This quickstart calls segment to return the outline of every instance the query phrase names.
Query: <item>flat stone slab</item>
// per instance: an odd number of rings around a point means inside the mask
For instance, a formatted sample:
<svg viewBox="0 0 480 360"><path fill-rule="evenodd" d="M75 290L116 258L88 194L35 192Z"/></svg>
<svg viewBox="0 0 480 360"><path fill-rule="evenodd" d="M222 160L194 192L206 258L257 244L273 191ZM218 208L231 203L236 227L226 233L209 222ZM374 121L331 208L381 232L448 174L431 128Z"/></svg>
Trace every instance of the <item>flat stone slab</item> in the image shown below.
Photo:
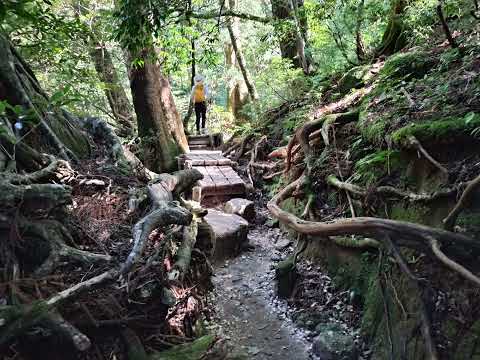
<svg viewBox="0 0 480 360"><path fill-rule="evenodd" d="M212 242L213 252L213 259L219 261L237 256L238 255L243 244L247 241L248 229L248 222L238 215L225 213L217 210L209 209L207 216L204 217L204 221L208 226L210 233L210 238Z"/></svg>
<svg viewBox="0 0 480 360"><path fill-rule="evenodd" d="M255 211L254 204L252 201L242 198L235 198L226 202L223 210L227 213L239 215L249 222L253 221L255 217Z"/></svg>

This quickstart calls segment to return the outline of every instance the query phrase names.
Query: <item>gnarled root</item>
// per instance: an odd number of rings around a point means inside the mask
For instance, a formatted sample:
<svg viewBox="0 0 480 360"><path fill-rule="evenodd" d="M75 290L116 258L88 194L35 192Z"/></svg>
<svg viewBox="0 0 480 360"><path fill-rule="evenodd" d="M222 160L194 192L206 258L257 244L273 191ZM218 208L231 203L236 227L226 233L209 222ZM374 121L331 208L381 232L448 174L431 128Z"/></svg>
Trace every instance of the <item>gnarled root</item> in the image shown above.
<svg viewBox="0 0 480 360"><path fill-rule="evenodd" d="M414 136L410 136L408 139L408 144L420 153L436 168L444 175L448 178L449 173L447 169L431 156L421 144Z"/></svg>
<svg viewBox="0 0 480 360"><path fill-rule="evenodd" d="M471 248L471 249L480 250L480 244L475 240L463 235L414 223L385 219L370 217L359 217L351 219L342 219L330 223L307 221L303 220L292 214L281 209L280 204L292 194L306 179L305 175L290 184L275 196L272 199L267 205L269 210L273 216L283 223L299 233L307 235L315 235L323 238L331 236L346 235L359 235L367 237L371 237L383 243L385 233L393 234L397 245L405 247L428 254L443 262L432 250L431 245L431 238L436 239L440 243L452 243ZM452 269L460 275L465 277L465 273L459 272L458 269ZM473 279L467 277L468 281Z"/></svg>
<svg viewBox="0 0 480 360"><path fill-rule="evenodd" d="M454 228L456 220L470 200L472 195L477 189L480 185L480 175L474 179L468 183L468 184L457 203L447 216L443 221L446 230L451 230Z"/></svg>
<svg viewBox="0 0 480 360"><path fill-rule="evenodd" d="M358 120L358 111L357 111L327 115L315 120L305 123L301 128L297 130L295 134L290 141L287 147L286 167L285 169L286 173L290 170L292 163L294 148L295 144L298 142L306 158L307 168L311 167L310 153L311 153L310 141L318 137L319 134L326 138L325 145L328 145L328 131L331 126L336 125L343 125ZM315 131L321 131L314 135L313 135Z"/></svg>
<svg viewBox="0 0 480 360"><path fill-rule="evenodd" d="M333 175L329 175L326 180L327 183L335 187L363 197L372 192L380 195L393 196L412 201L427 202L436 200L443 197L456 195L457 189L440 190L431 194L419 194L401 190L391 186L380 186L368 190L357 185L346 182L343 182Z"/></svg>
<svg viewBox="0 0 480 360"><path fill-rule="evenodd" d="M171 200L174 194L190 185L202 175L195 170L187 170L173 175L164 174L159 177L161 179L156 188L150 188L150 193L155 193L153 200L154 210L134 225L133 232L134 244L125 262L105 272L65 289L45 300L39 300L27 305L15 306L7 306L0 309L0 318L4 324L0 329L0 345L4 344L47 317L54 308L91 290L125 277L140 260L147 240L151 232L158 227L173 224L189 225L192 219L190 211L178 205L178 203ZM77 249L73 254L81 258L85 256L91 256L84 253L79 253ZM79 337L78 347L88 343ZM72 255L72 250L61 250ZM35 230L40 231L39 225L35 224ZM69 331L75 332L69 327Z"/></svg>

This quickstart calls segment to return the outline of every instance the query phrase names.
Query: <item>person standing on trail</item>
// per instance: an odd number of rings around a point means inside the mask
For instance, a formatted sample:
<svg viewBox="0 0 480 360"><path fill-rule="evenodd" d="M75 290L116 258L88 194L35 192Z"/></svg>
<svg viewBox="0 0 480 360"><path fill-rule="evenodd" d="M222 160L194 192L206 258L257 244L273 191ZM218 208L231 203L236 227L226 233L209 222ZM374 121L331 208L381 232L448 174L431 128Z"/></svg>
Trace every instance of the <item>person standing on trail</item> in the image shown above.
<svg viewBox="0 0 480 360"><path fill-rule="evenodd" d="M201 75L196 75L194 78L195 85L192 88L191 94L192 102L193 102L196 116L196 128L197 134L200 134L200 123L201 127L202 133L205 133L206 119L207 105L206 103L209 96L208 86L204 82L204 77Z"/></svg>

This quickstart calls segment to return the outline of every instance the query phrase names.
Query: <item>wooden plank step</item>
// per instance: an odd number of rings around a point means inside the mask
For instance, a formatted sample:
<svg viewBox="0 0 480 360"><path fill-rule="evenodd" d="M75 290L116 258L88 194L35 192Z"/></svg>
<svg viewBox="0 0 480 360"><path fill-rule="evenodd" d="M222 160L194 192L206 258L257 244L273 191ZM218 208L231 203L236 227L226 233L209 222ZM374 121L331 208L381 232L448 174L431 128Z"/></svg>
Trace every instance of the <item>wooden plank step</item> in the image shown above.
<svg viewBox="0 0 480 360"><path fill-rule="evenodd" d="M210 148L208 145L202 145L204 144L199 145L195 145L195 144L193 145L189 145L189 148L193 150L206 150Z"/></svg>

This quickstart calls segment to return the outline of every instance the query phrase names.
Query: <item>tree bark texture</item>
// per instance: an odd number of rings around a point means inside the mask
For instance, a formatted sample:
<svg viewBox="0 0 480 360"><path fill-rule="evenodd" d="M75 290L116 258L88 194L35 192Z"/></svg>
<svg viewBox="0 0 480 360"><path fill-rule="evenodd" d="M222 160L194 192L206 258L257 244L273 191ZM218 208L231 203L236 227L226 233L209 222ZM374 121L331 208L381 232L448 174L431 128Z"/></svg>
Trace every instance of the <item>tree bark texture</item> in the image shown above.
<svg viewBox="0 0 480 360"><path fill-rule="evenodd" d="M104 44L97 38L92 35L91 39L89 52L95 66L96 71L100 80L104 83L105 89L104 91L113 114L117 122L117 135L125 137L134 135L134 125L135 119L132 106L127 96L123 87L120 82L118 74L114 66L111 54Z"/></svg>
<svg viewBox="0 0 480 360"><path fill-rule="evenodd" d="M307 41L307 31L308 25L306 17L301 14L304 4L303 0L271 0L273 18L277 21L278 26L280 49L282 58L290 60L295 67L302 68L307 74L311 66L311 59L305 53L305 49ZM280 26L287 23L287 27Z"/></svg>
<svg viewBox="0 0 480 360"><path fill-rule="evenodd" d="M183 124L175 105L169 82L163 75L159 66L152 58L155 49L144 49L137 57L144 65L133 66L129 71L130 83L138 126L138 133L142 141L144 166L156 172L168 172L176 167L176 156L189 150L188 143L184 130ZM135 59L135 56L130 55L131 60Z"/></svg>

